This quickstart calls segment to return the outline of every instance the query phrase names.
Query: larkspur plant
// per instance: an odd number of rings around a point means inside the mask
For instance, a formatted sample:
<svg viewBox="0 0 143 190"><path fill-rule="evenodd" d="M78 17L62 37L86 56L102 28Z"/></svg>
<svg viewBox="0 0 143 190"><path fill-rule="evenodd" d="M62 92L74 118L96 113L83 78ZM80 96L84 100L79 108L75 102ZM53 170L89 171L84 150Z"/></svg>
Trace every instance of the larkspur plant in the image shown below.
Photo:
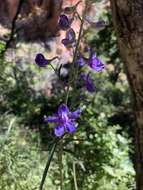
<svg viewBox="0 0 143 190"><path fill-rule="evenodd" d="M43 174L40 186L40 190L42 190L52 158L56 148L57 144L60 144L61 150L60 154L61 154L60 174L61 176L61 190L62 190L62 150L63 148L61 143L64 137L75 133L79 123L75 121L81 116L83 110L79 106L74 112L70 111L70 107L76 107L73 105L68 105L68 101L70 92L70 89L74 89L78 83L79 77L82 82L83 86L90 93L96 92L96 88L92 78L91 77L91 71L100 72L104 69L104 65L101 60L97 57L95 52L89 48L88 54L88 58L83 55L80 51L80 46L83 29L84 22L86 21L86 11L88 8L88 0L85 4L85 8L82 17L80 17L81 24L79 34L77 39L76 34L72 26L72 21L74 20L75 12L77 13L76 9L78 5L81 1L75 5L75 8L66 7L65 10L74 10L70 12L72 17L70 17L64 14L60 15L58 25L60 29L65 31L65 38L61 42L64 46L73 49L73 61L70 68L69 73L69 79L65 86L63 86L65 94L66 94L63 100L63 102L59 107L56 113L51 116L44 117L44 122L48 124L54 124L54 128L55 142L50 152L48 160ZM52 59L47 59L39 52L36 56L35 61L36 65L40 67L45 67L49 65L53 68L56 73L60 73L62 66L60 66L60 70L58 71L52 66L52 62L56 57ZM86 66L86 71L87 69L92 70L87 73L84 72ZM59 82L61 82L59 74ZM72 101L71 104L75 104Z"/></svg>

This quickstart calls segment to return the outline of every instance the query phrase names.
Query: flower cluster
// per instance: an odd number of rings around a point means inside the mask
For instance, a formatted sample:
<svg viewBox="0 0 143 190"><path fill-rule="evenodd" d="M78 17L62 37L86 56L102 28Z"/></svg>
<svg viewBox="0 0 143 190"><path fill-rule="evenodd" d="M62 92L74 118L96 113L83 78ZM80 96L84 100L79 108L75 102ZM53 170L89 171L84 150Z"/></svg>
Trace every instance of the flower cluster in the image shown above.
<svg viewBox="0 0 143 190"><path fill-rule="evenodd" d="M74 31L71 27L71 26L73 19L74 18L69 19L67 16L62 14L59 19L59 28L62 30L66 30L66 35L65 39L62 40L62 44L66 47L68 47L68 46L73 44L76 40L76 36Z"/></svg>
<svg viewBox="0 0 143 190"><path fill-rule="evenodd" d="M78 66L82 67L86 65L90 67L93 71L100 72L104 69L104 65L101 60L97 57L95 52L91 49L89 51L89 58L87 59L81 54L79 55L77 60L75 62ZM61 15L59 21L59 26L62 30L66 30L66 38L62 40L62 42L66 47L70 45L74 42L76 41L76 36L74 31L71 27L72 19L70 19L65 15ZM89 73L87 74L85 73L81 75L87 90L90 92L94 92L95 91L95 87L92 79Z"/></svg>

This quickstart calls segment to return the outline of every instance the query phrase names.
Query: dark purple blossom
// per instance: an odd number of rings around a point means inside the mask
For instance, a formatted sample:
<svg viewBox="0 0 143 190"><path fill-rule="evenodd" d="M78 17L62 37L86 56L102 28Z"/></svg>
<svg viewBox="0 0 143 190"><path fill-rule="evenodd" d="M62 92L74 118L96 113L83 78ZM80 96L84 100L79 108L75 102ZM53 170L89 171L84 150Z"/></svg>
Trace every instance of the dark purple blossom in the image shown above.
<svg viewBox="0 0 143 190"><path fill-rule="evenodd" d="M36 64L40 67L44 67L48 65L50 62L50 60L45 59L44 55L40 53L38 55L37 53L35 60Z"/></svg>
<svg viewBox="0 0 143 190"><path fill-rule="evenodd" d="M86 63L86 61L82 55L80 55L76 61L75 63L81 67L83 67Z"/></svg>
<svg viewBox="0 0 143 190"><path fill-rule="evenodd" d="M71 43L75 42L76 36L74 31L71 27L66 33L66 38L62 40L62 42L67 48L67 46L73 44Z"/></svg>
<svg viewBox="0 0 143 190"><path fill-rule="evenodd" d="M87 90L88 91L92 93L95 92L96 89L92 78L91 77L89 72L88 74L82 73L81 76L84 81L85 86Z"/></svg>
<svg viewBox="0 0 143 190"><path fill-rule="evenodd" d="M97 72L101 72L104 68L104 64L102 62L98 57L97 59L96 53L91 50L90 51L90 56L88 61L88 65L95 71Z"/></svg>
<svg viewBox="0 0 143 190"><path fill-rule="evenodd" d="M98 29L104 29L106 25L106 24L104 20L100 20L95 23L95 27Z"/></svg>
<svg viewBox="0 0 143 190"><path fill-rule="evenodd" d="M59 21L59 25L60 29L65 30L69 29L71 24L71 20L65 15L60 15Z"/></svg>
<svg viewBox="0 0 143 190"><path fill-rule="evenodd" d="M55 123L56 127L55 126L54 132L57 137L59 137L63 136L65 132L67 132L71 134L75 132L76 130L76 122L75 122L78 117L79 117L81 113L81 109L79 108L75 111L74 112L70 112L67 106L68 105L63 104L59 106L57 114L53 115L55 116L50 116L46 118L45 117L45 121L51 123Z"/></svg>
<svg viewBox="0 0 143 190"><path fill-rule="evenodd" d="M107 24L104 20L94 21L93 22L93 17L87 16L85 17L87 18L85 18L88 23L89 23L91 27L93 27L97 29L104 29L107 25Z"/></svg>

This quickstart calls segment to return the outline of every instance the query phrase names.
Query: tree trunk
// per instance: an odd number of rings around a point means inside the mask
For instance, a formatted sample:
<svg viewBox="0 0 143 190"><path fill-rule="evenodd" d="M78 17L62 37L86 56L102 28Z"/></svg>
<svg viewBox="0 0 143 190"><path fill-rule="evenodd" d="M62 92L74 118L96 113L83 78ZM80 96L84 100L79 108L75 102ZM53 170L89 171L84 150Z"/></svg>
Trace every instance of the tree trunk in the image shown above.
<svg viewBox="0 0 143 190"><path fill-rule="evenodd" d="M143 0L110 0L111 2L114 26L116 30L117 34L118 43L120 51L121 56L125 66L128 79L131 89L133 97L133 106L136 120L135 137L135 162L136 178L136 182L137 190L143 190Z"/></svg>

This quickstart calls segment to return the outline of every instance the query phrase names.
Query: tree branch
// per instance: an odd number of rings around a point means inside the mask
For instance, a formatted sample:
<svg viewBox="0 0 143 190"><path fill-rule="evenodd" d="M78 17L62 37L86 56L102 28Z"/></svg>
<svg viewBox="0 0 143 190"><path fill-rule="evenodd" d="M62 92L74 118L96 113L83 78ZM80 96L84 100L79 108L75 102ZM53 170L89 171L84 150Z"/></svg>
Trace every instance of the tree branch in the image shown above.
<svg viewBox="0 0 143 190"><path fill-rule="evenodd" d="M19 2L16 13L12 21L12 24L10 36L6 43L5 48L1 53L3 56L7 50L8 49L10 45L13 40L15 32L16 24L17 19L19 14L21 10L22 5L24 1L23 0L19 0Z"/></svg>

